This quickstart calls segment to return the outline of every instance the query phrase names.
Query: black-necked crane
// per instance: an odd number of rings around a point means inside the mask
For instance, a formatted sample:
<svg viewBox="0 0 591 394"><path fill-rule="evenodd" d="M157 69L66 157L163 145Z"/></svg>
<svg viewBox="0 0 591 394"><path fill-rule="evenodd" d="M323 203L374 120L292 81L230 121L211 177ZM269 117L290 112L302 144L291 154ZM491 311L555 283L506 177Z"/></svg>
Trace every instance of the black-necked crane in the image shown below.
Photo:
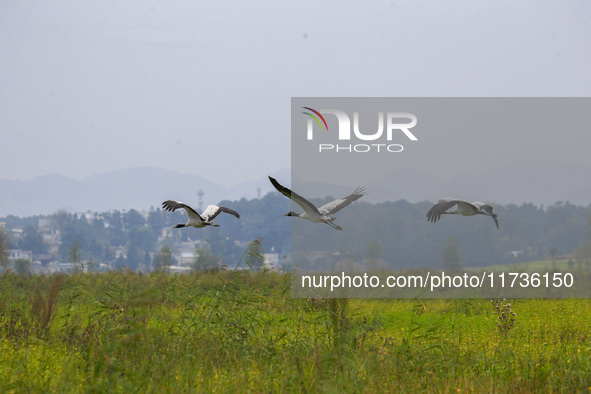
<svg viewBox="0 0 591 394"><path fill-rule="evenodd" d="M209 205L201 215L196 212L195 210L185 203L174 200L168 200L162 203L163 208L168 211L173 212L177 209L184 208L189 216L189 220L184 224L177 224L172 228L179 228L191 226L197 228L201 228L207 226L219 227L220 226L212 221L222 212L228 213L240 219L240 215L234 210L224 207L216 205Z"/></svg>
<svg viewBox="0 0 591 394"><path fill-rule="evenodd" d="M440 219L441 215L446 214L459 214L465 216L472 216L480 214L490 216L492 217L498 230L499 224L497 218L497 214L493 214L493 207L487 203L477 202L469 203L461 200L450 198L442 198L429 210L426 216L428 220L434 223L435 222ZM454 207L455 205L455 209L450 209Z"/></svg>
<svg viewBox="0 0 591 394"><path fill-rule="evenodd" d="M365 188L359 187L351 194L343 198L332 201L318 208L313 204L304 198L287 188L278 183L275 179L269 176L269 179L273 185L278 191L298 204L305 212L299 214L292 211L283 216L288 216L297 217L308 220L315 223L325 223L338 230L342 230L341 227L332 222L336 219L330 215L334 214L353 202L365 195Z"/></svg>

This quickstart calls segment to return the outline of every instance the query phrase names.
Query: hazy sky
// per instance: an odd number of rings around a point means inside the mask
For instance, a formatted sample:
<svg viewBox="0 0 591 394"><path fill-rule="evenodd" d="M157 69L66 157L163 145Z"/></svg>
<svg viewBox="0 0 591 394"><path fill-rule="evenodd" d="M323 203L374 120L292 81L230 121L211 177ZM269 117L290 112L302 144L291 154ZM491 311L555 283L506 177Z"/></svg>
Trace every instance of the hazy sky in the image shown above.
<svg viewBox="0 0 591 394"><path fill-rule="evenodd" d="M455 1L393 1L361 2L324 1L278 2L214 2L137 0L88 2L58 0L53 2L0 0L0 179L27 179L56 172L79 179L102 172L137 166L151 166L200 175L227 186L290 167L290 97L379 96L389 97L454 96L591 96L591 66L591 4L587 1L505 1L483 2ZM458 167L450 160L418 169L441 176ZM553 160L571 160L568 153Z"/></svg>

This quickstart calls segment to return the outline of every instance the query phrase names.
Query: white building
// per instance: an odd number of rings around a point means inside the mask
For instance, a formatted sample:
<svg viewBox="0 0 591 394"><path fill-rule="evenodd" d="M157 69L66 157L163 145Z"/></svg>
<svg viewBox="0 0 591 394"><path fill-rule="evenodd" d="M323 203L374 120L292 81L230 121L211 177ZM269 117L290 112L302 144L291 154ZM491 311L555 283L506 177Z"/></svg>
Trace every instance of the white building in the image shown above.
<svg viewBox="0 0 591 394"><path fill-rule="evenodd" d="M32 261L32 251L28 251L17 249L9 249L5 252L8 257L8 261L13 262L18 259L22 259L30 261Z"/></svg>
<svg viewBox="0 0 591 394"><path fill-rule="evenodd" d="M265 253L263 254L264 262L264 268L274 271L278 271L280 269L279 262L279 254L277 253Z"/></svg>

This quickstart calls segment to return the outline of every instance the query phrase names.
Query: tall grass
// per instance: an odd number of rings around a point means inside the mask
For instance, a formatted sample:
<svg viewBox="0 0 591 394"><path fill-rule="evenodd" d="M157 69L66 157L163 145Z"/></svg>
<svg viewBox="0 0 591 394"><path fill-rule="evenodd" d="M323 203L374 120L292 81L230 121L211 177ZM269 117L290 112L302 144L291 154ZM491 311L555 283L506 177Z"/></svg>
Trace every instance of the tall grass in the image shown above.
<svg viewBox="0 0 591 394"><path fill-rule="evenodd" d="M511 300L510 309L518 315L510 329L502 330L497 325L499 314L488 300L462 300L293 299L289 296L289 274L253 271L246 269L175 275L159 272L148 275L131 272L81 273L72 276L54 275L27 278L9 273L0 276L0 391L110 392L115 391L275 391L345 391L349 392L398 391L581 391L591 387L591 303L587 300Z"/></svg>

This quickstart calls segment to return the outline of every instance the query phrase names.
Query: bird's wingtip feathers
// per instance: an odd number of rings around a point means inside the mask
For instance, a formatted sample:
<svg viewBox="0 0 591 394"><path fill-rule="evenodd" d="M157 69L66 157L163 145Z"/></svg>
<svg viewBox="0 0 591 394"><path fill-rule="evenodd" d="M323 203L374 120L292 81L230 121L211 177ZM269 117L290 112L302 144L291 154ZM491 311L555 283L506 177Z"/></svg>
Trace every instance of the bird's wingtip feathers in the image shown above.
<svg viewBox="0 0 591 394"><path fill-rule="evenodd" d="M359 195L363 196L368 194L366 188L362 186L360 186L356 188L353 194Z"/></svg>

